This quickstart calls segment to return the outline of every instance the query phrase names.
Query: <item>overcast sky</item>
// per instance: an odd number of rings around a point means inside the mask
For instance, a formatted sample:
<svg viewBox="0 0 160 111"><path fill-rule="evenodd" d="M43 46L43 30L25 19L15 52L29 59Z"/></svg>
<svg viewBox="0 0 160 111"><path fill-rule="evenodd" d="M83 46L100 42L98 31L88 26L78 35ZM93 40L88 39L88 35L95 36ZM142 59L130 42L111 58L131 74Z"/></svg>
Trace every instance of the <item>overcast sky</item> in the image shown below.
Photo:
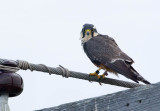
<svg viewBox="0 0 160 111"><path fill-rule="evenodd" d="M91 23L95 25L99 33L108 35L114 38L122 50L130 56L136 62L133 65L140 74L150 82L155 83L160 81L159 67L160 59L160 5L160 0L78 0L24 0L0 0L0 36L1 40L0 44L1 58L17 60L25 60L37 64L42 63L56 68L60 64L70 70L87 73L93 72L97 69L88 59L81 46L81 42L79 39L82 26L86 23ZM67 79L57 75L51 75L44 73L33 71L35 72L25 71L19 71L18 74L20 74L24 81L24 91L20 96L9 99L9 104L11 111L31 111L55 106L66 103L84 99L108 94L127 89L109 85L103 85L101 86L97 83L91 83L87 81L70 78ZM131 80L124 78L126 77L119 76L119 78L109 73L108 77L129 81Z"/></svg>

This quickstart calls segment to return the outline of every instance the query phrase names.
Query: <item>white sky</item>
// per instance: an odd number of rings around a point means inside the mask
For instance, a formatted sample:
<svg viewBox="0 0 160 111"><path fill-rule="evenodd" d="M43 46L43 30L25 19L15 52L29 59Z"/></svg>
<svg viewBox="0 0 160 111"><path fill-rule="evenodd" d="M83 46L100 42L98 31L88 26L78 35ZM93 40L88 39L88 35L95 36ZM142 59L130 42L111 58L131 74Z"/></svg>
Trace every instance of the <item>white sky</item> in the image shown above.
<svg viewBox="0 0 160 111"><path fill-rule="evenodd" d="M159 82L160 77L159 73L160 53L159 49L160 45L159 40L160 42L160 1L158 0L87 0L78 0L80 1L72 0L28 0L24 1L20 0L0 0L0 36L1 40L0 47L1 54L0 58L18 60L16 59L25 60L37 64L42 63L51 66L56 67L60 64L69 69L75 71L88 73L93 72L97 69L90 61L82 50L81 43L79 40L81 28L86 23L91 23L95 25L99 33L106 34L114 38L122 50L135 60L134 67L140 74L148 80L153 83ZM70 78L67 79L60 76L37 72L23 71L17 72L21 75L24 81L24 91L20 96L9 99L9 104L11 111L31 111L55 106L66 103L84 99L103 95L113 93L118 91L125 90L125 88L115 87L117 86L103 85L101 86L97 83L91 83L87 81ZM121 76L118 78L111 74L108 77L131 81Z"/></svg>

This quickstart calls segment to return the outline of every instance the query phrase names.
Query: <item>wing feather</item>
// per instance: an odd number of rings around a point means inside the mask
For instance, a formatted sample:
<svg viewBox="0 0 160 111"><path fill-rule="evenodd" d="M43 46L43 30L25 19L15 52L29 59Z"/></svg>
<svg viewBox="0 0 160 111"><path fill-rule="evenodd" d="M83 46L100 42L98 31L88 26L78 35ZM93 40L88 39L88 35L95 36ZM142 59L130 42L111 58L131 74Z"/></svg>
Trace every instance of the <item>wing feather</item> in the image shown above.
<svg viewBox="0 0 160 111"><path fill-rule="evenodd" d="M128 63L132 63L134 62L128 55L121 51L121 50L118 46L116 42L115 42L113 38L110 37L105 35L106 36L99 35L99 36L91 38L91 39L87 41L84 45L84 50L87 55L89 55L88 57L91 59L101 59L102 61L102 57L106 62L112 62L118 60L122 60L130 62Z"/></svg>

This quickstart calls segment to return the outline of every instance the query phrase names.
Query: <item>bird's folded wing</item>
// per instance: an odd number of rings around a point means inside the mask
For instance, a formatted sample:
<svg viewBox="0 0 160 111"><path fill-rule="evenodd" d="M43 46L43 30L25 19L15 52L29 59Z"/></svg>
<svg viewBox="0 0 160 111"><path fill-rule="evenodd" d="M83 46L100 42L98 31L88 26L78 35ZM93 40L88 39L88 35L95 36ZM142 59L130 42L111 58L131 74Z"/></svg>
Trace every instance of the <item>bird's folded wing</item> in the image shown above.
<svg viewBox="0 0 160 111"><path fill-rule="evenodd" d="M133 62L133 61L129 56L124 53L123 53L114 40L114 39L105 35L104 36L100 35L101 36L94 37L87 41L84 45L84 50L90 59L101 59L103 61L104 58L104 61L109 62L115 62L113 61L120 59L118 60L123 60L128 62L132 64Z"/></svg>

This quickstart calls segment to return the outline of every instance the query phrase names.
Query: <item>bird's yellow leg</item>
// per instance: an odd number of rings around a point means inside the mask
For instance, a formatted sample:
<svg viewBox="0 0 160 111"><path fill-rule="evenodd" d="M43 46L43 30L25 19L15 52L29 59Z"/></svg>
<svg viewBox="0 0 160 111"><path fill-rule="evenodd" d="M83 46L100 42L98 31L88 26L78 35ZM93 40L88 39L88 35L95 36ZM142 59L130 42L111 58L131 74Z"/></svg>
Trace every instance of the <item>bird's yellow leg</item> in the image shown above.
<svg viewBox="0 0 160 111"><path fill-rule="evenodd" d="M88 76L97 76L98 79L102 78L100 77L102 76L98 75L100 70L103 68L99 68L96 72L88 74L90 75Z"/></svg>
<svg viewBox="0 0 160 111"><path fill-rule="evenodd" d="M101 74L103 75L100 75L100 78L104 79L105 78L105 74Z"/></svg>
<svg viewBox="0 0 160 111"><path fill-rule="evenodd" d="M101 79L104 79L106 75L107 77L108 74L106 70L101 76L100 74Z"/></svg>
<svg viewBox="0 0 160 111"><path fill-rule="evenodd" d="M99 78L99 84L102 85L102 83L100 81L104 79L105 78L105 74L99 75L99 76L98 80Z"/></svg>

